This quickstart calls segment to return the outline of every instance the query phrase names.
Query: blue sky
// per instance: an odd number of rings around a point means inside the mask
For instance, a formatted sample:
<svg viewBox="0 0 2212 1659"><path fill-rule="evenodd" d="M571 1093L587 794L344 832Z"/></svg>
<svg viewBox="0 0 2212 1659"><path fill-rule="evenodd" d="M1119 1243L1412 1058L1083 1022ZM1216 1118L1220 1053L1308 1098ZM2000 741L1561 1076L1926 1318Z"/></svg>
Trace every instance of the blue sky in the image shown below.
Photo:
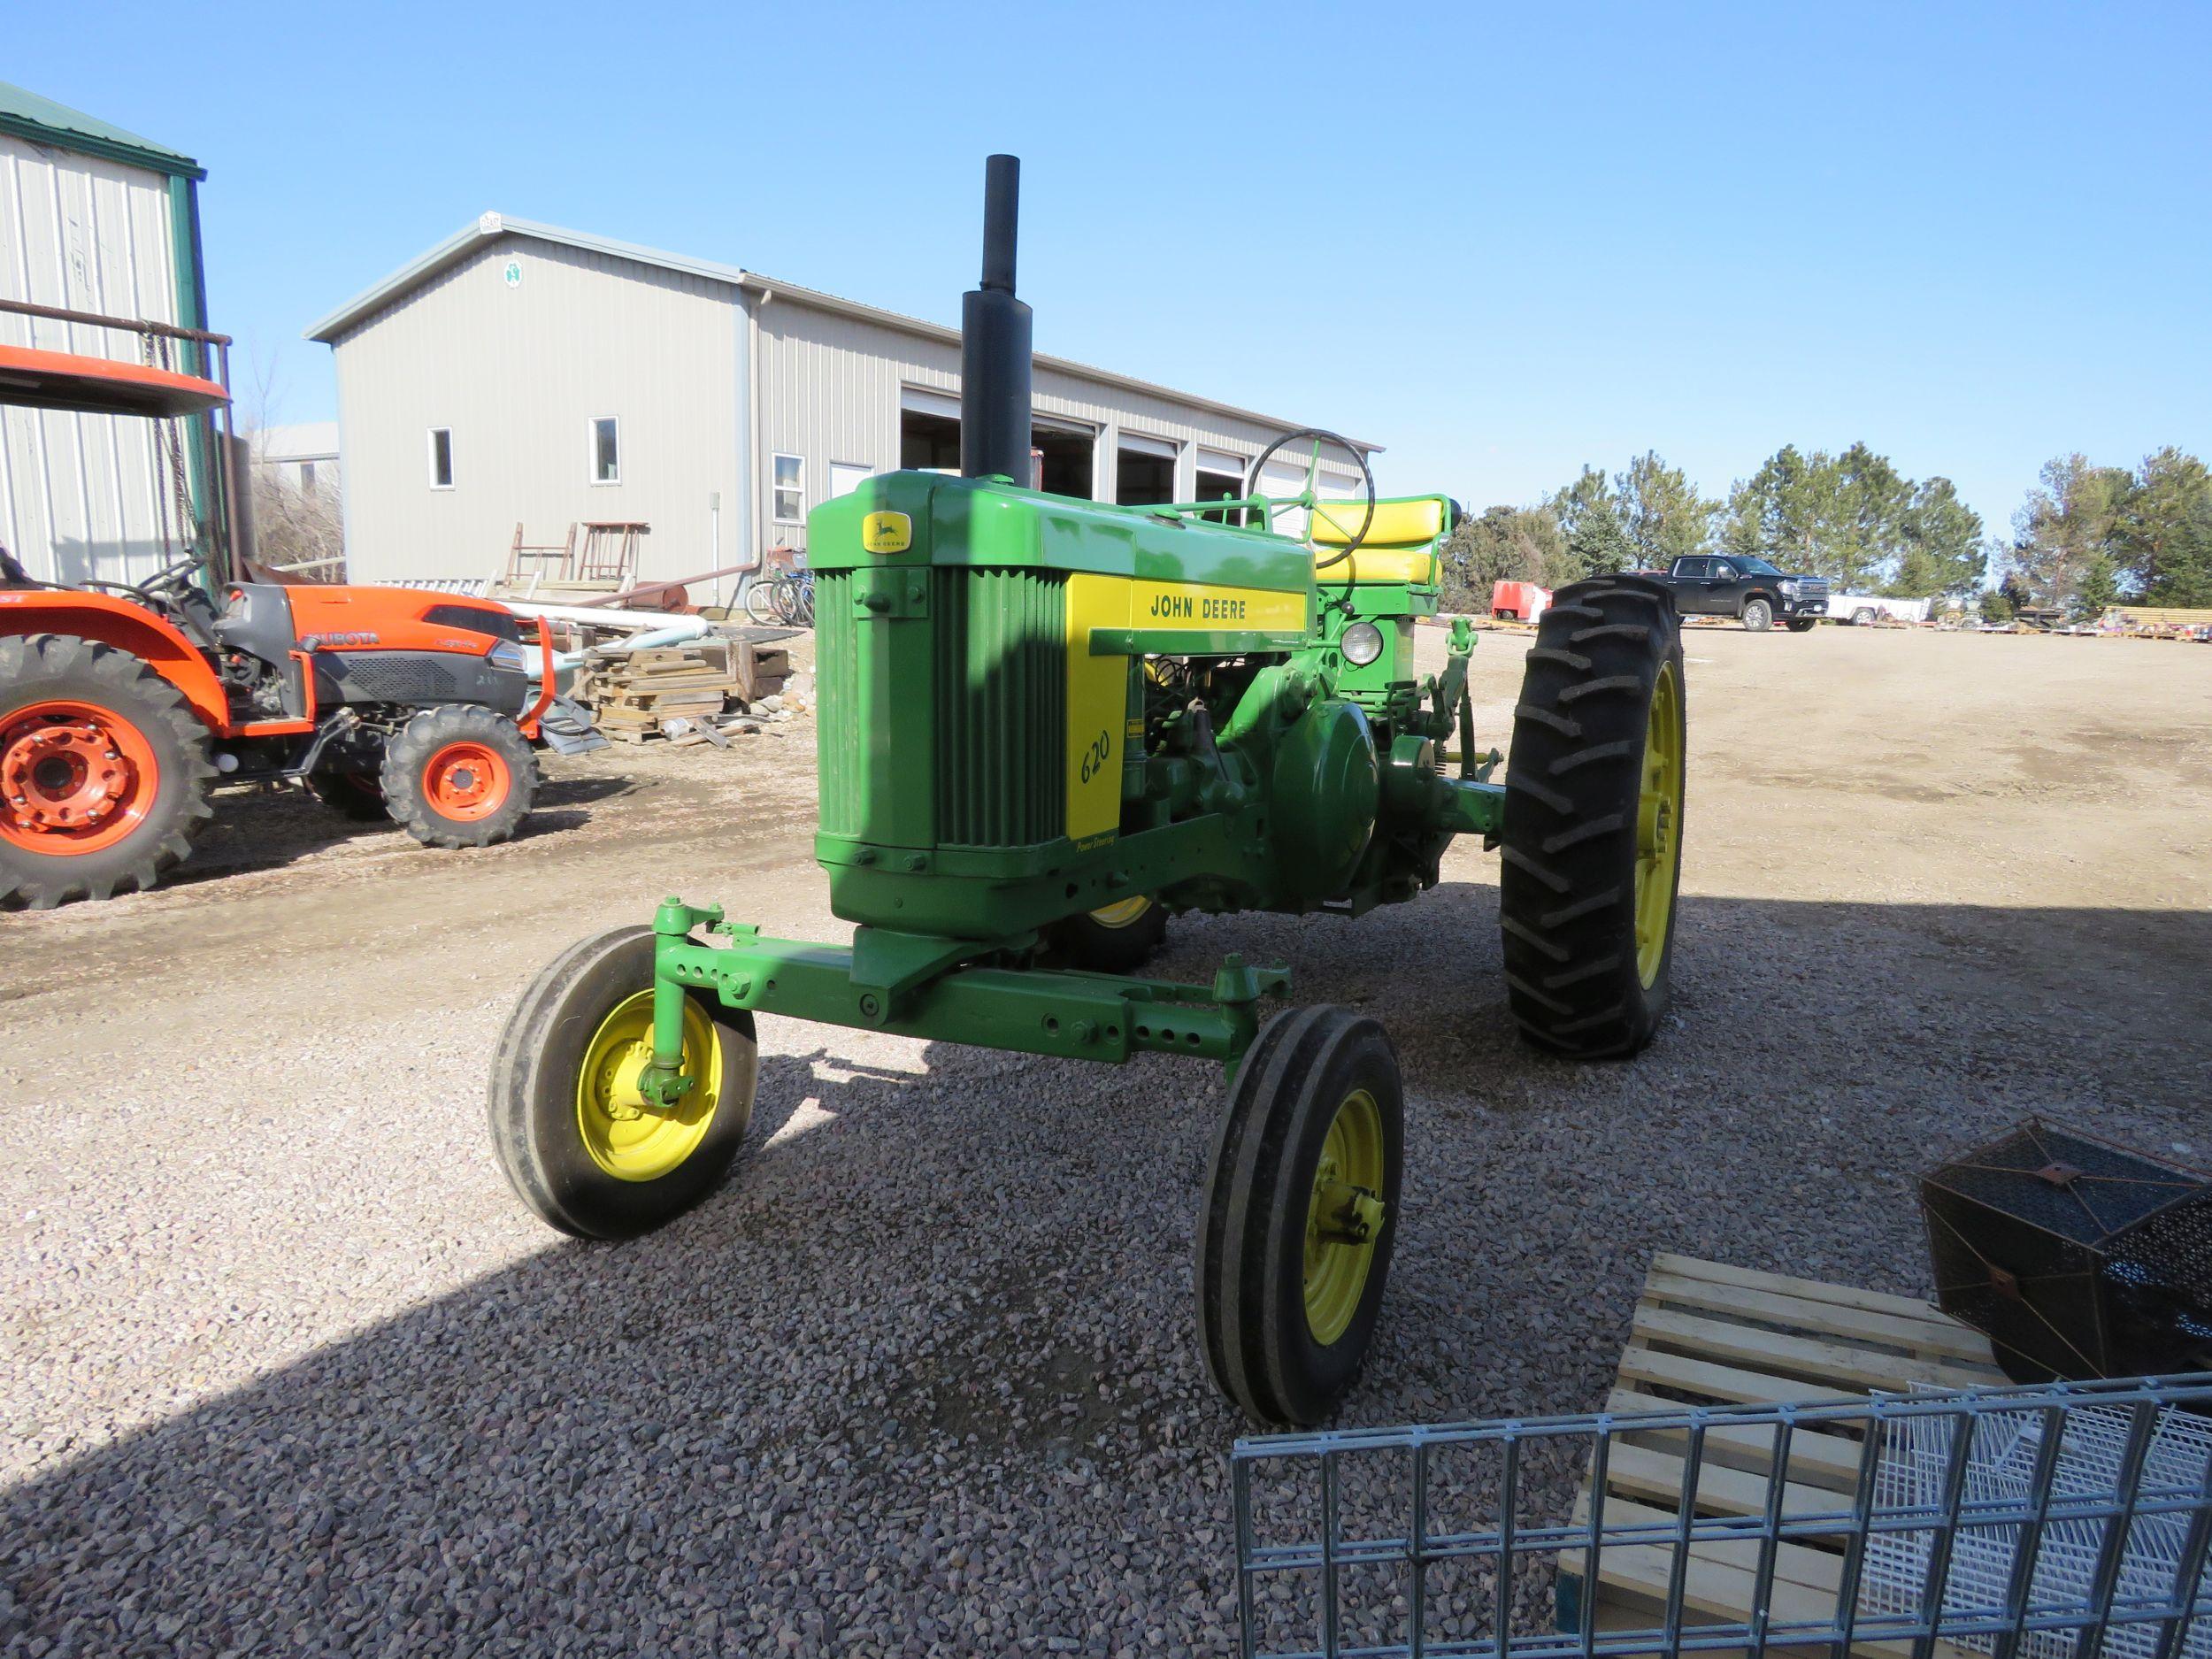
<svg viewBox="0 0 2212 1659"><path fill-rule="evenodd" d="M1718 493L1784 442L1835 449L1863 438L1911 475L1948 474L1995 528L2007 521L2045 458L2071 449L2124 464L2165 442L2212 451L2212 6L1743 6L897 5L234 5L177 8L87 3L15 8L0 76L200 157L213 323L242 342L235 378L273 377L273 419L325 419L335 411L327 352L299 332L341 301L489 209L697 255L949 322L975 274L982 155L1003 148L1025 157L1022 292L1036 306L1038 348L1378 441L1386 488L1446 488L1474 505L1532 501L1592 460L1613 468L1652 446Z"/></svg>

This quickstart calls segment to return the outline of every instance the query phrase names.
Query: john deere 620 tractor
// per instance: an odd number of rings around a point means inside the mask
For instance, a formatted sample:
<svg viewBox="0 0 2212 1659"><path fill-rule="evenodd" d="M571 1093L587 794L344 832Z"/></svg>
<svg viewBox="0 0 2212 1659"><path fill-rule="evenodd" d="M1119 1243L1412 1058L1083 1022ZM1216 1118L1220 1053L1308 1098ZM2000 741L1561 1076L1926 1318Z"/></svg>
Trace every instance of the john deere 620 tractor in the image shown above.
<svg viewBox="0 0 2212 1659"><path fill-rule="evenodd" d="M1253 1417L1301 1425L1321 1418L1350 1384L1375 1330L1396 1229L1404 1137L1399 1062L1379 1019L1328 1004L1267 1010L1289 976L1227 955L1209 984L1133 977L1171 914L1257 910L1354 918L1436 885L1441 853L1463 833L1500 847L1506 1000L1530 1042L1572 1057L1628 1056L1647 1043L1665 1008L1681 828L1686 705L1681 650L1667 596L1633 577L1601 577L1562 590L1529 654L1506 781L1472 735L1467 624L1453 626L1441 674L1416 674L1415 620L1438 611L1440 547L1459 511L1440 495L1325 502L1300 495L1128 508L1031 488L1030 309L1014 296L1015 160L988 163L983 282L964 299L961 476L896 472L814 511L808 528L817 590L820 812L816 849L849 945L774 939L715 907L668 899L653 920L572 945L522 995L495 1061L489 1109L499 1159L523 1199L549 1224L577 1235L617 1239L654 1228L722 1180L744 1141L756 1089L756 1011L1070 1059L1120 1063L1146 1051L1217 1061L1230 1079L1195 1226L1197 1330L1214 1379ZM1256 460L1250 480L1276 450L1330 439L1301 432Z"/></svg>

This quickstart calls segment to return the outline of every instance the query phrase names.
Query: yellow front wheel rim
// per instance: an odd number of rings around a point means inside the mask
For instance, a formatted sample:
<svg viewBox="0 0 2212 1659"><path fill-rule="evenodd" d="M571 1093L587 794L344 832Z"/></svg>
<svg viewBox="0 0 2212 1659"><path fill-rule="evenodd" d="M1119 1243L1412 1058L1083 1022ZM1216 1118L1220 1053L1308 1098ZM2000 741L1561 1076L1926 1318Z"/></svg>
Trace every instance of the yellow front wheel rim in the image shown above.
<svg viewBox="0 0 2212 1659"><path fill-rule="evenodd" d="M1152 902L1148 895L1139 895L1102 907L1089 912L1091 919L1102 926L1111 929L1125 928L1140 920L1150 909Z"/></svg>
<svg viewBox="0 0 2212 1659"><path fill-rule="evenodd" d="M1325 1347L1340 1340L1360 1308L1384 1224L1385 1149L1381 1114L1371 1094L1359 1089L1342 1101L1329 1125L1316 1168L1306 1217L1303 1266L1303 1294L1308 1326L1314 1340Z"/></svg>
<svg viewBox="0 0 2212 1659"><path fill-rule="evenodd" d="M1637 964L1641 984L1647 989L1656 983L1665 956L1678 865L1684 775L1683 726L1680 682L1673 663L1663 664L1648 708L1639 799L1634 901Z"/></svg>
<svg viewBox="0 0 2212 1659"><path fill-rule="evenodd" d="M687 997L683 1014L683 1074L695 1082L673 1112L649 1108L638 1081L652 1057L653 991L648 987L622 1001L603 1021L587 1048L577 1081L577 1120L583 1146L599 1170L618 1179L640 1183L658 1179L675 1170L697 1149L711 1125L723 1085L723 1057L718 1036L709 1017Z"/></svg>

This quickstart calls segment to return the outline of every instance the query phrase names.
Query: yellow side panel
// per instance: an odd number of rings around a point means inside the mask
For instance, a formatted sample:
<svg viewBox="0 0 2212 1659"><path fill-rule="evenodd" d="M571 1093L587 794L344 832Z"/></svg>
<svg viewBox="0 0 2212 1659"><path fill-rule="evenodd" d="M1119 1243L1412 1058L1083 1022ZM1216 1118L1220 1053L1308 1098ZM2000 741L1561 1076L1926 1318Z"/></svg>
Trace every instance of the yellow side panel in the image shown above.
<svg viewBox="0 0 2212 1659"><path fill-rule="evenodd" d="M1257 589L1157 580L1129 580L1130 612L1119 623L1100 622L1094 626L1200 632L1251 630L1305 632L1309 626L1306 592Z"/></svg>
<svg viewBox="0 0 2212 1659"><path fill-rule="evenodd" d="M1097 628L1207 634L1248 630L1304 634L1310 626L1307 592L1246 588L1077 572L1069 575L1066 599L1066 833L1081 845L1118 832L1124 757L1132 737L1141 739L1141 726L1126 731L1128 657L1091 655L1091 634Z"/></svg>
<svg viewBox="0 0 2212 1659"><path fill-rule="evenodd" d="M1089 655L1092 629L1128 627L1133 580L1121 577L1077 572L1067 579L1065 833L1080 845L1117 833L1119 820L1128 665L1125 658Z"/></svg>

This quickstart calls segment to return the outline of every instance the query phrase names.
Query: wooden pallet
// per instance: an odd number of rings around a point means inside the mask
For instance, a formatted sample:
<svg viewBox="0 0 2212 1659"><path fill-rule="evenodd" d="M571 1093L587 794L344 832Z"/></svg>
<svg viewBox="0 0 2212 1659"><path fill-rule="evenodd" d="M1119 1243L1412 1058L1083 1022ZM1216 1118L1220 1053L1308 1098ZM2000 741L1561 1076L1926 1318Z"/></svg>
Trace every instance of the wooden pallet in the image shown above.
<svg viewBox="0 0 2212 1659"><path fill-rule="evenodd" d="M1869 1391L2005 1385L1987 1339L1918 1301L1662 1253L1651 1266L1607 1410L1631 1413L1697 1404L1764 1404L1864 1396ZM1606 1523L1674 1522L1681 1513L1686 1433L1622 1435L1608 1458ZM1763 1516L1774 1472L1771 1430L1716 1428L1708 1432L1695 1501L1701 1515ZM1845 1509L1858 1485L1862 1443L1850 1432L1803 1425L1793 1437L1782 1505L1786 1516ZM1609 1548L1601 1555L1594 1624L1601 1631L1651 1628L1662 1624L1672 1564L1671 1546ZM1693 1545L1685 1592L1686 1623L1749 1620L1757 1558L1755 1542ZM1841 1578L1841 1540L1780 1543L1770 1611L1774 1620L1824 1620L1833 1614ZM1580 1555L1570 1551L1560 1557L1559 1601L1563 1628L1576 1628L1582 1592ZM1905 1650L1893 1644L1857 1643L1855 1652L1892 1659ZM1979 1659L1966 1650L1939 1641L1940 1659ZM1590 1501L1586 1474L1574 1519L1586 1523Z"/></svg>
<svg viewBox="0 0 2212 1659"><path fill-rule="evenodd" d="M745 640L713 638L598 658L579 677L573 695L593 710L595 723L610 738L638 743L662 733L664 721L680 719L700 724L723 715L733 699L741 707L778 693L791 672L788 651L781 648Z"/></svg>

